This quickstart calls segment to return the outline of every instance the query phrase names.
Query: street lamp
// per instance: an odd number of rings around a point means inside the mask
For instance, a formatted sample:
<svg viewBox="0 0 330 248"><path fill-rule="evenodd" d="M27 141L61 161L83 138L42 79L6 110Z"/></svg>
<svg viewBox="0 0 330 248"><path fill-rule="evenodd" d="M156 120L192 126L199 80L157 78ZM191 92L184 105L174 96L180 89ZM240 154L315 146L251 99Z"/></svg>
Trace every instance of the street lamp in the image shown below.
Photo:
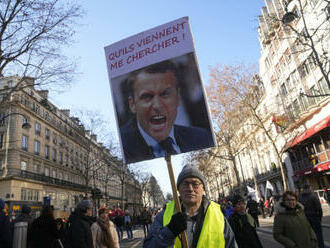
<svg viewBox="0 0 330 248"><path fill-rule="evenodd" d="M5 119L9 117L9 122L7 126L6 138L6 142L5 159L4 168L1 169L3 169L2 173L2 177L6 177L8 170L7 166L8 162L8 158L9 142L10 121L10 117L13 115L20 115L26 118L26 116L20 113L14 112L3 116L0 120L0 123L3 123ZM24 121L23 125L22 123L22 128L28 130L31 128L31 124L27 121Z"/></svg>

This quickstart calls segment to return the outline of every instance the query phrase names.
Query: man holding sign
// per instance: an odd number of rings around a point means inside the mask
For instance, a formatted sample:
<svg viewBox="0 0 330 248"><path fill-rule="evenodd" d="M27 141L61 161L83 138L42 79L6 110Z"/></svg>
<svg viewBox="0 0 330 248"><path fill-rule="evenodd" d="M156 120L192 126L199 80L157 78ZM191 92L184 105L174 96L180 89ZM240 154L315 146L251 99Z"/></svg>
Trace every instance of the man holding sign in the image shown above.
<svg viewBox="0 0 330 248"><path fill-rule="evenodd" d="M221 212L220 205L207 199L204 195L205 181L204 177L200 171L194 166L186 165L179 174L177 181L177 186L182 204L183 212L175 213L174 201L168 203L165 209L156 216L148 235L144 242L144 248L148 248L155 247L159 248L164 247L173 247L174 243L176 247L182 247L179 234L185 230L187 231L188 243L190 248L197 247L210 247L233 248L237 247L233 231Z"/></svg>
<svg viewBox="0 0 330 248"><path fill-rule="evenodd" d="M135 71L127 78L128 101L131 112L135 115L134 119L130 121L120 128L122 143L126 161L128 163L165 156L165 154L176 154L209 147L214 145L212 134L203 128L178 125L174 124L177 115L181 97L180 94L180 76L175 64L168 60L166 60Z"/></svg>

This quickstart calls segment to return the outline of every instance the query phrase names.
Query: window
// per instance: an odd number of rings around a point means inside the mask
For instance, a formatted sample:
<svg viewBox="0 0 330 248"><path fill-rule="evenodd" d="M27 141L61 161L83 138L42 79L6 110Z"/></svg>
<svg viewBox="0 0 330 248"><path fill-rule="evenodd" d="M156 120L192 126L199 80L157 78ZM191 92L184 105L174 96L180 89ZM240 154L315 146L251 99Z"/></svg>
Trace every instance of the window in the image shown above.
<svg viewBox="0 0 330 248"><path fill-rule="evenodd" d="M40 169L40 165L36 164L33 165L33 170L35 173L39 173Z"/></svg>
<svg viewBox="0 0 330 248"><path fill-rule="evenodd" d="M28 149L28 137L24 135L22 135L22 149L27 151Z"/></svg>
<svg viewBox="0 0 330 248"><path fill-rule="evenodd" d="M56 149L53 148L52 151L52 157L53 161L56 161L57 155L57 153Z"/></svg>
<svg viewBox="0 0 330 248"><path fill-rule="evenodd" d="M41 131L40 124L36 122L35 125L35 134L40 135L40 129Z"/></svg>
<svg viewBox="0 0 330 248"><path fill-rule="evenodd" d="M323 143L322 145L321 137L316 137L314 141L315 147L316 148L316 152L319 153L325 150Z"/></svg>
<svg viewBox="0 0 330 248"><path fill-rule="evenodd" d="M325 79L326 78L321 78L323 79L319 80L318 84L319 84L320 89L323 95L324 94L328 94L330 93L330 89Z"/></svg>
<svg viewBox="0 0 330 248"><path fill-rule="evenodd" d="M3 141L4 135L2 132L0 135L0 150L3 146Z"/></svg>
<svg viewBox="0 0 330 248"><path fill-rule="evenodd" d="M45 158L48 159L49 159L49 147L47 144L45 147Z"/></svg>
<svg viewBox="0 0 330 248"><path fill-rule="evenodd" d="M37 155L39 155L40 151L40 142L36 140L34 142L34 153Z"/></svg>
<svg viewBox="0 0 330 248"><path fill-rule="evenodd" d="M325 145L325 148L328 149L330 148L330 131L328 130L326 130L326 131L322 137L323 140Z"/></svg>
<svg viewBox="0 0 330 248"><path fill-rule="evenodd" d="M23 125L24 124L28 123L28 120L26 116L21 117L23 118L22 121Z"/></svg>
<svg viewBox="0 0 330 248"><path fill-rule="evenodd" d="M50 131L47 127L45 130L45 138L48 139L49 139L50 135Z"/></svg>
<svg viewBox="0 0 330 248"><path fill-rule="evenodd" d="M45 167L45 176L49 176L49 168L47 167Z"/></svg>
<svg viewBox="0 0 330 248"><path fill-rule="evenodd" d="M57 144L57 134L55 133L53 133L53 143L56 144Z"/></svg>
<svg viewBox="0 0 330 248"><path fill-rule="evenodd" d="M27 200L27 194L26 189L23 189L22 187L21 192L21 200Z"/></svg>
<svg viewBox="0 0 330 248"><path fill-rule="evenodd" d="M63 152L59 152L59 161L61 165L63 162Z"/></svg>
<svg viewBox="0 0 330 248"><path fill-rule="evenodd" d="M281 92L283 96L286 96L287 94L287 90L284 82L281 86Z"/></svg>
<svg viewBox="0 0 330 248"><path fill-rule="evenodd" d="M56 178L56 170L53 170L52 173L52 177L55 178Z"/></svg>
<svg viewBox="0 0 330 248"><path fill-rule="evenodd" d="M21 161L21 170L25 171L27 168L27 162L25 161Z"/></svg>
<svg viewBox="0 0 330 248"><path fill-rule="evenodd" d="M32 191L34 192L33 196L33 200L35 201L39 201L39 191L37 190Z"/></svg>
<svg viewBox="0 0 330 248"><path fill-rule="evenodd" d="M294 99L293 106L295 113L295 114L293 115L298 116L301 111L300 106L297 99L295 101Z"/></svg>
<svg viewBox="0 0 330 248"><path fill-rule="evenodd" d="M0 171L2 169L3 163L2 159L0 157Z"/></svg>
<svg viewBox="0 0 330 248"><path fill-rule="evenodd" d="M29 190L27 191L28 195L28 200L31 201L33 200L33 191L31 190Z"/></svg>
<svg viewBox="0 0 330 248"><path fill-rule="evenodd" d="M14 81L10 80L8 82L8 88L12 88L13 86L13 82Z"/></svg>

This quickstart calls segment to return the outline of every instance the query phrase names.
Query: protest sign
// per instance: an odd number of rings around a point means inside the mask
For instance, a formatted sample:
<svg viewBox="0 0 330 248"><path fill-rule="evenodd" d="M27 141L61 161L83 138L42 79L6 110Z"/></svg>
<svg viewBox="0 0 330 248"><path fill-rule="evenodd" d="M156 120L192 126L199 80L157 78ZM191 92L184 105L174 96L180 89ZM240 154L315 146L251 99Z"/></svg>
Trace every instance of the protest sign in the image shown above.
<svg viewBox="0 0 330 248"><path fill-rule="evenodd" d="M168 154L172 155L215 146L215 141L207 105L199 71L188 18L184 17L138 34L105 47L106 60L115 110L124 162L131 163L160 157L164 157Z"/></svg>

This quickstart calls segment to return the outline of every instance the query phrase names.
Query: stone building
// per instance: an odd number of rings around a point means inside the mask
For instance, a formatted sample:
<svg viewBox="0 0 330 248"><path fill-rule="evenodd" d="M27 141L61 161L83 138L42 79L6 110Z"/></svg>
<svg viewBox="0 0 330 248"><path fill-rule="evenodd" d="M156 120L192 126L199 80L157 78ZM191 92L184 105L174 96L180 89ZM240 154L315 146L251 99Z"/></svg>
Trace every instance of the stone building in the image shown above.
<svg viewBox="0 0 330 248"><path fill-rule="evenodd" d="M12 211L18 211L24 203L30 205L34 212L39 211L44 203L49 203L54 206L56 216L67 216L77 203L84 197L92 197L98 200L98 204L118 205L122 199L128 200L121 190L121 183L117 175L125 165L117 158L112 156L109 150L97 141L97 137L84 128L78 118L70 116L70 110L60 110L49 101L47 90L35 90L33 78L20 78L15 76L0 78L0 117L1 121L0 126L0 198L4 199Z"/></svg>

